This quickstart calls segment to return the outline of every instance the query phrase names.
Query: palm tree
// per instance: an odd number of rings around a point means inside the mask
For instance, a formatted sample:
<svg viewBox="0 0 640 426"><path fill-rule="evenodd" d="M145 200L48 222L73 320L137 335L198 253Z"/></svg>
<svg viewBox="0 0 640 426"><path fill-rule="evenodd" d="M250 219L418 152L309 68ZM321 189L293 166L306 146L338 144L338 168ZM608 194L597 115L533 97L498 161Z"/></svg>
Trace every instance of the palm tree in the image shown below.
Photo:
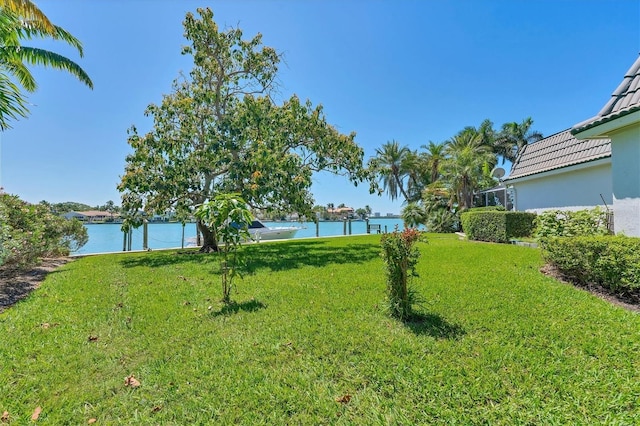
<svg viewBox="0 0 640 426"><path fill-rule="evenodd" d="M18 85L13 82L14 77L21 87L30 93L37 89L37 83L26 65L42 65L67 71L92 89L93 83L85 71L73 61L59 54L47 50L21 45L22 41L37 38L50 38L64 41L76 49L82 58L83 52L81 42L62 28L51 24L37 7L29 1L21 0L4 0L0 9L0 131L9 128L8 120L26 116L28 112L25 98Z"/></svg>
<svg viewBox="0 0 640 426"><path fill-rule="evenodd" d="M405 201L409 203L418 202L421 198L422 192L429 183L430 173L427 156L423 153L419 153L416 151L409 151L403 163L403 168L406 172L407 177L406 188L406 193L408 197Z"/></svg>
<svg viewBox="0 0 640 426"><path fill-rule="evenodd" d="M496 147L495 152L503 157L503 164L505 160L514 162L523 149L527 144L535 142L543 138L542 133L530 129L533 123L532 117L528 117L520 123L512 122L503 124L502 129L496 140Z"/></svg>
<svg viewBox="0 0 640 426"><path fill-rule="evenodd" d="M411 152L407 146L400 147L397 141L393 140L386 143L380 148L376 149L376 156L371 159L369 165L378 175L382 183L383 188L389 195L392 200L395 200L399 195L404 196L405 200L409 200L405 187L404 182L408 175L407 170L407 160Z"/></svg>
<svg viewBox="0 0 640 426"><path fill-rule="evenodd" d="M431 141L430 140L428 145L423 145L420 147L426 150L427 162L430 172L430 183L434 183L439 179L440 175L440 168L441 164L445 157L445 144L437 144Z"/></svg>
<svg viewBox="0 0 640 426"><path fill-rule="evenodd" d="M443 164L443 176L450 191L451 205L457 203L460 209L473 207L473 196L489 164L495 163L495 157L488 146L483 143L482 135L477 132L472 132L465 129L446 143L446 158Z"/></svg>
<svg viewBox="0 0 640 426"><path fill-rule="evenodd" d="M413 202L409 202L403 209L401 213L402 218L404 222L407 227L416 228L419 224L424 224L427 219L427 215L425 210L420 204Z"/></svg>

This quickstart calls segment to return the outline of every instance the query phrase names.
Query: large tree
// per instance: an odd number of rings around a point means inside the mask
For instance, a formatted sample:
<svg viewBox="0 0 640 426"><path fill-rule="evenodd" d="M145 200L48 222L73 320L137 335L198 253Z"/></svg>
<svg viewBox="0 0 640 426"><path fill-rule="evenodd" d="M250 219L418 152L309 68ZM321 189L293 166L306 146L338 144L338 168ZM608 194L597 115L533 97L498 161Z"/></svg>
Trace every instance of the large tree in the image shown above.
<svg viewBox="0 0 640 426"><path fill-rule="evenodd" d="M61 27L52 24L46 17L32 2L24 0L3 0L0 4L0 130L4 130L10 127L9 120L27 116L28 110L25 95L21 92L21 88L31 93L37 89L37 84L27 65L42 65L67 71L91 88L93 84L86 72L75 62L61 55L47 50L22 45L22 41L37 38L50 38L64 41L76 49L82 58L83 53L82 44L73 36Z"/></svg>
<svg viewBox="0 0 640 426"><path fill-rule="evenodd" d="M238 193L255 209L295 211L311 217L313 200L310 190L312 173L325 170L345 175L356 184L366 177L362 165L363 150L354 142L355 134L343 135L326 122L321 106L315 106L294 96L279 106L271 98L281 56L271 47L263 46L260 34L244 41L241 29L233 28L222 31L214 21L212 10L197 9L198 17L188 12L184 22L185 36L190 44L183 49L183 54L193 55L194 67L188 76L174 82L172 93L164 96L161 105L150 105L145 113L153 118L153 128L142 136L132 127L128 141L134 151L126 159L125 173L119 185L123 200L123 210L132 214L141 209L151 212L172 209L182 212L188 212L220 193ZM218 249L214 233L201 221L197 226L204 238L203 250Z"/></svg>

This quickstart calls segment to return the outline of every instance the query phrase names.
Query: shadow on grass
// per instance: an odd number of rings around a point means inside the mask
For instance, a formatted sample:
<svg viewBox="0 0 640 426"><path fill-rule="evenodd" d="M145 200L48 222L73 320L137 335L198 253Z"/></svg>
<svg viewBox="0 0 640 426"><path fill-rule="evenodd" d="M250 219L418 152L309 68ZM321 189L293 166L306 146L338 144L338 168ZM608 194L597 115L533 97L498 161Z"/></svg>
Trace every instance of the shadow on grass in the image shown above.
<svg viewBox="0 0 640 426"><path fill-rule="evenodd" d="M326 241L307 241L285 243L258 244L246 247L244 252L247 265L242 269L247 273L253 273L259 270L266 269L272 271L283 271L308 266L323 267L334 264L364 263L379 258L380 249L378 245L374 243L370 244L356 243L341 245L337 246Z"/></svg>
<svg viewBox="0 0 640 426"><path fill-rule="evenodd" d="M266 308L266 305L256 300L253 299L251 300L239 303L235 302L232 302L224 306L218 311L211 313L212 317L226 316L240 312L238 311L249 312L253 312L262 309Z"/></svg>
<svg viewBox="0 0 640 426"><path fill-rule="evenodd" d="M217 253L200 253L195 249L188 250L158 251L124 256L119 260L121 265L126 268L141 267L159 267L182 264L205 265L217 260L218 258Z"/></svg>
<svg viewBox="0 0 640 426"><path fill-rule="evenodd" d="M465 334L464 330L460 325L450 323L445 319L439 315L435 314L429 314L417 313L403 323L404 325L410 329L415 335L428 335L438 339L455 339Z"/></svg>
<svg viewBox="0 0 640 426"><path fill-rule="evenodd" d="M333 264L363 263L379 258L380 249L377 244L349 243L337 245L328 241L306 241L289 241L281 243L268 243L244 245L239 252L245 262L245 266L241 268L241 272L251 274L259 270L282 271L295 269L305 266L324 267ZM219 257L217 253L200 253L195 250L180 250L176 251L169 251L144 253L134 256L125 256L119 261L124 268L142 267L149 267L151 268L183 264L188 264L196 266L210 266L217 264Z"/></svg>

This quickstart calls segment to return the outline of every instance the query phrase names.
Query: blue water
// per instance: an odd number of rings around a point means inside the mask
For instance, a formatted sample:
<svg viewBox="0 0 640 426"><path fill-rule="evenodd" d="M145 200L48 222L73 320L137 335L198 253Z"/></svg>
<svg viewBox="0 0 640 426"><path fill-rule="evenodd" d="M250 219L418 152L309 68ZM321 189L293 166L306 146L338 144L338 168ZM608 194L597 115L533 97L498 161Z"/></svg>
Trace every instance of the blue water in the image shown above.
<svg viewBox="0 0 640 426"><path fill-rule="evenodd" d="M84 226L88 229L89 240L87 244L72 254L90 254L123 251L123 233L120 228L121 224L89 224ZM150 223L148 227L148 244L150 249L173 248L182 248L182 223ZM267 227L276 227L293 226L301 228L296 234L295 238L303 238L316 237L316 225L312 222L263 222ZM335 222L319 222L319 237L344 235L344 225L342 221ZM396 225L403 230L403 223L401 219L389 218L374 218L369 220L369 224L380 224L382 231L392 232ZM132 250L143 250L143 231L141 227L133 231ZM366 221L351 221L351 235L366 234ZM196 237L196 223L187 223L184 228L185 247L189 244L185 240ZM349 223L345 232L349 234Z"/></svg>

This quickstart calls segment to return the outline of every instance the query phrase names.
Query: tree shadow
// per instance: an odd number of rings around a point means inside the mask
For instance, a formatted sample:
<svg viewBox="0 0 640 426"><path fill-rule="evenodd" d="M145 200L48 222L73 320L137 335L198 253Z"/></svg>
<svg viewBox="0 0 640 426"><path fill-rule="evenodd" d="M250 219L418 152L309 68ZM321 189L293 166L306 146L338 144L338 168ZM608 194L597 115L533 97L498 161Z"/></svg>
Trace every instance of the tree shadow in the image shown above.
<svg viewBox="0 0 640 426"><path fill-rule="evenodd" d="M220 310L212 312L211 316L215 318L215 317L232 315L237 313L241 311L246 312L254 312L261 309L265 309L266 305L261 302L254 299L240 303L236 302L232 302L223 306Z"/></svg>
<svg viewBox="0 0 640 426"><path fill-rule="evenodd" d="M212 260L217 259L217 253L201 253L194 249L181 249L179 250L173 250L153 251L146 253L141 253L135 256L123 256L119 260L121 265L126 268L141 267L151 267L149 268L183 264L204 265L209 264Z"/></svg>
<svg viewBox="0 0 640 426"><path fill-rule="evenodd" d="M450 323L444 318L437 314L432 314L416 313L402 323L416 335L428 335L437 339L456 339L467 333L460 325Z"/></svg>
<svg viewBox="0 0 640 426"><path fill-rule="evenodd" d="M242 271L250 274L260 270L266 269L274 272L295 269L307 266L323 267L334 264L364 263L379 258L380 251L379 246L373 243L369 244L355 243L337 247L324 241L303 241L299 242L258 244L245 247L243 253L246 263Z"/></svg>
<svg viewBox="0 0 640 426"><path fill-rule="evenodd" d="M241 273L252 274L260 270L266 270L274 272L296 269L307 266L323 267L334 264L364 263L379 258L380 248L376 243L348 243L338 246L330 244L326 241L297 241L293 241L252 244L243 245L239 251L240 258L243 259L244 266L238 268ZM119 261L124 268L147 267L151 268L184 264L207 266L212 266L216 264L219 258L219 253L200 253L195 249L144 253L134 256L123 256Z"/></svg>

